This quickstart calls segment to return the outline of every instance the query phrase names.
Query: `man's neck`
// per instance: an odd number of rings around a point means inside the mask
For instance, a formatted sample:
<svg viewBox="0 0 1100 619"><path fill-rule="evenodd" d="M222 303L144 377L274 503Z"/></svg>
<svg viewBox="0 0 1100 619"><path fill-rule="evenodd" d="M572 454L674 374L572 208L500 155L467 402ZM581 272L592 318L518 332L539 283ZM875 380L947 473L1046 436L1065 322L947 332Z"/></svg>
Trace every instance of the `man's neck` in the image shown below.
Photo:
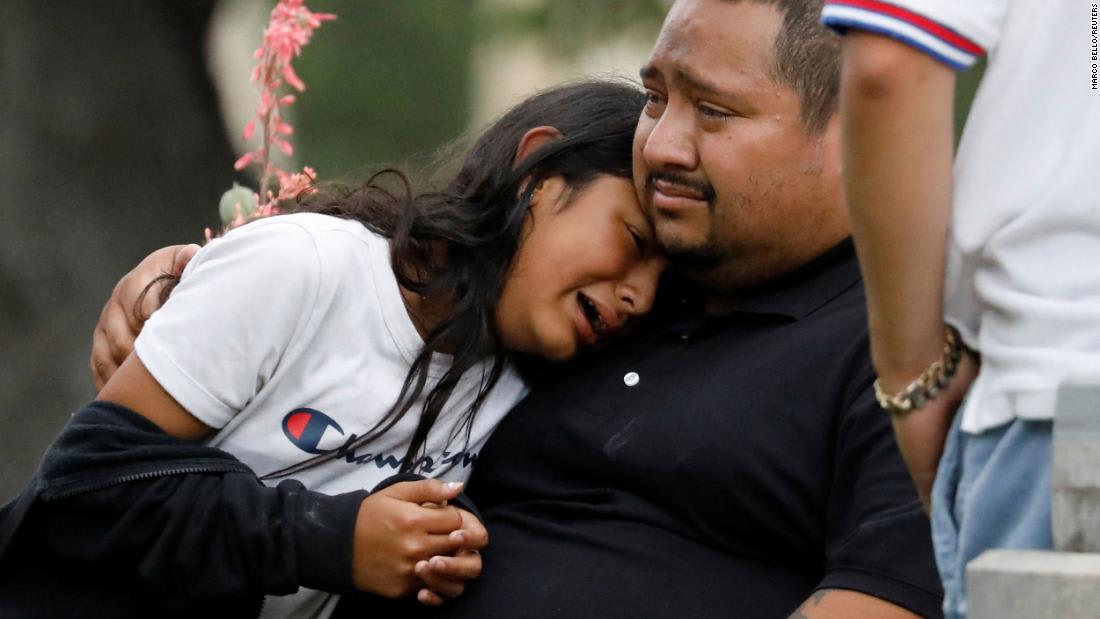
<svg viewBox="0 0 1100 619"><path fill-rule="evenodd" d="M749 261L729 261L725 264L704 272L684 272L685 279L694 283L703 294L703 306L706 314L714 316L727 314L737 309L745 298L771 286L782 285L785 281L799 278L799 273L835 250L848 240L846 236L835 242L819 247L796 259L757 260L753 266L743 266Z"/></svg>

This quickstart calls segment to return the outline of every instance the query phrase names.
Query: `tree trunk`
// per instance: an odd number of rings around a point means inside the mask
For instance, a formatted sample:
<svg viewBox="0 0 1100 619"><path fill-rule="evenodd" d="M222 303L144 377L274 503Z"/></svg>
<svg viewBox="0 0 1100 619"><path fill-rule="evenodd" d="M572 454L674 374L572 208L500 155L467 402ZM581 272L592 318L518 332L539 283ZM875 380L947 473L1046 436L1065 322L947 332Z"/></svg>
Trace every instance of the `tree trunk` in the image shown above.
<svg viewBox="0 0 1100 619"><path fill-rule="evenodd" d="M114 282L148 252L163 245L200 240L202 227L215 223L217 199L233 180L233 158L204 59L204 33L216 0L4 0L0 5L0 504L20 489L50 441L73 411L96 396L88 365L92 329Z"/></svg>

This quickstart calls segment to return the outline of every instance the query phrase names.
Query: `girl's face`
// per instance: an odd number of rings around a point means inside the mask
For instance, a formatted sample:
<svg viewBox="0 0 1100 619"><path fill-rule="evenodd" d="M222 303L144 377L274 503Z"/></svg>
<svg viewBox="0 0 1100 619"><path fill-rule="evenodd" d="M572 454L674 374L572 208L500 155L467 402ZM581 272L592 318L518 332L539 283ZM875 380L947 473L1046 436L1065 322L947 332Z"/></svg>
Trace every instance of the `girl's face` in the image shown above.
<svg viewBox="0 0 1100 619"><path fill-rule="evenodd" d="M603 342L650 310L665 260L656 247L653 226L640 207L631 180L601 175L582 190L570 192L560 176L547 179L534 195L525 234L496 310L497 323L504 347L554 360L566 360L583 348Z"/></svg>

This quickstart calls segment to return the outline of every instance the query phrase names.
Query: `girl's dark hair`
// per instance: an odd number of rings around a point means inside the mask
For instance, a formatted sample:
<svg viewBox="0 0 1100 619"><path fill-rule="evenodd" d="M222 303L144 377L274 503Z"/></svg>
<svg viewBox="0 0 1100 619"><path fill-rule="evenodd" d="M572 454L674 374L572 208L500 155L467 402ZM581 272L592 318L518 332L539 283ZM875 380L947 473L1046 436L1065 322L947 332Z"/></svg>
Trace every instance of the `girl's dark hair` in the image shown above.
<svg viewBox="0 0 1100 619"><path fill-rule="evenodd" d="M488 358L493 360L489 370L482 374L478 391L456 427L468 444L474 416L505 369L506 353L497 334L495 313L505 282L521 244L532 194L543 179L561 175L572 197L602 175L631 179L633 133L645 101L645 94L627 82L587 81L548 89L521 102L491 125L467 152L456 175L440 190L414 194L407 176L399 170L386 168L355 189L329 187L300 198L302 210L357 220L389 241L395 276L402 287L428 298L447 299L451 306L446 318L432 328L405 379L398 400L373 428L337 449L264 476L281 478L349 452L388 431L406 415L426 390L432 356L446 347L454 353L449 367L428 392L418 422L402 465L402 471L417 467L430 430L464 373ZM516 162L520 140L528 130L539 126L554 127L563 135ZM398 190L389 189L380 182L388 178L397 180Z"/></svg>

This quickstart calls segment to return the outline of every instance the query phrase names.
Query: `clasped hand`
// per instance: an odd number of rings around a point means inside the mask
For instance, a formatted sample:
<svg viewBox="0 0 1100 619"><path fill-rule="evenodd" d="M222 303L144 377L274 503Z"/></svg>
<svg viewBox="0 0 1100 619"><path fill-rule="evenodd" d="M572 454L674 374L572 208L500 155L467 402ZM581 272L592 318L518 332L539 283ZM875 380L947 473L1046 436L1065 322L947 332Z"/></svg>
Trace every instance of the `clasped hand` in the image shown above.
<svg viewBox="0 0 1100 619"><path fill-rule="evenodd" d="M466 582L480 575L482 564L479 552L488 544L488 534L481 522L471 512L446 504L461 492L462 484L430 479L396 484L383 489L366 498L360 507L356 528L353 579L357 588L391 598L403 597L416 591L418 600L426 605L437 605L463 594Z"/></svg>

